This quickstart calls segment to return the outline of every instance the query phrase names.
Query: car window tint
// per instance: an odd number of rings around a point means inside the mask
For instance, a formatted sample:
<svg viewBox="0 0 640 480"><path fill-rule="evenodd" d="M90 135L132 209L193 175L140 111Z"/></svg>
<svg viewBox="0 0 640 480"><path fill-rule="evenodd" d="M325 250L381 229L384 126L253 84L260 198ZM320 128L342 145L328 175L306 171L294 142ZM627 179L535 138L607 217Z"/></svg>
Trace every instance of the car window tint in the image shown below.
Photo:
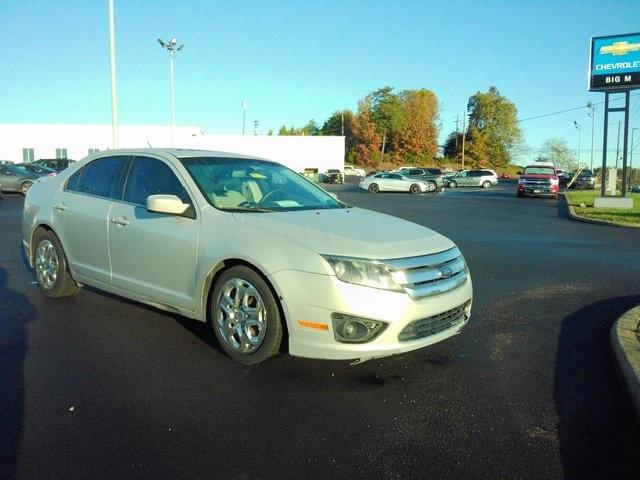
<svg viewBox="0 0 640 480"><path fill-rule="evenodd" d="M159 194L175 195L181 199L183 203L192 204L189 196L184 188L168 165L159 160L147 157L135 157L132 164L126 183L124 198L125 201L140 205L146 205L147 199L150 195Z"/></svg>
<svg viewBox="0 0 640 480"><path fill-rule="evenodd" d="M420 175L424 172L422 170L418 169L411 169L413 170L409 170L409 175Z"/></svg>
<svg viewBox="0 0 640 480"><path fill-rule="evenodd" d="M73 175L69 180L67 184L67 190L75 191L108 198L117 199L121 198L122 194L122 180L124 169L127 164L128 156L113 156L109 157L100 158L89 163Z"/></svg>

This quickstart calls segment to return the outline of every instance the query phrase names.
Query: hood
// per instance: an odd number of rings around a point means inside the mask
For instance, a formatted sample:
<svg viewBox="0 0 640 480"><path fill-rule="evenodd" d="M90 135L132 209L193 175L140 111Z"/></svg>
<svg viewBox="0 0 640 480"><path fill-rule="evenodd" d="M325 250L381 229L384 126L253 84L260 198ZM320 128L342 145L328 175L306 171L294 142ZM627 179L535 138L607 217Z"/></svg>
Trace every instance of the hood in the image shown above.
<svg viewBox="0 0 640 480"><path fill-rule="evenodd" d="M239 222L248 226L253 230L266 232L297 243L318 253L376 259L387 259L417 256L439 252L454 247L453 241L423 226L388 215L357 208L347 209L309 210L294 212L251 213L234 213L234 218Z"/></svg>
<svg viewBox="0 0 640 480"><path fill-rule="evenodd" d="M523 178L536 179L542 179L557 178L557 176L553 174L526 174L522 176Z"/></svg>

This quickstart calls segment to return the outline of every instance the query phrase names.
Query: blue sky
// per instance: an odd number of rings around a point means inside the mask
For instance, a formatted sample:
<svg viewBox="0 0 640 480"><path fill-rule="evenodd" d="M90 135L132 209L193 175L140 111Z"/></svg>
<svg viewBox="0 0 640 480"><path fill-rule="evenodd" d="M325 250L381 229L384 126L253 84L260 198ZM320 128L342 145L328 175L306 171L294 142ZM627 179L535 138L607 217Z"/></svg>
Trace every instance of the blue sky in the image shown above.
<svg viewBox="0 0 640 480"><path fill-rule="evenodd" d="M590 36L640 32L640 6L637 1L428 1L165 1L115 0L116 38L120 118L122 124L167 124L170 118L168 57L155 40L175 36L186 46L176 60L176 112L178 125L198 125L207 133L240 133L242 122L241 100L248 101L247 130L257 118L260 134L287 125L301 126L311 118L320 124L334 111L342 108L356 109L358 100L373 90L388 84L398 89L429 88L437 94L441 105L442 139L455 127L454 118L465 109L469 95L494 85L515 103L522 119L604 100L604 95L586 91ZM0 31L4 32L1 64L0 123L111 123L107 0L37 0L28 1L0 0ZM583 125L582 154L585 159L590 150L591 122L585 109L521 123L527 144L535 151L548 137L564 137L574 149L578 141L574 119ZM640 126L640 89L631 100L632 126ZM602 108L597 113L596 146L601 145ZM617 129L618 116L613 115L611 125Z"/></svg>

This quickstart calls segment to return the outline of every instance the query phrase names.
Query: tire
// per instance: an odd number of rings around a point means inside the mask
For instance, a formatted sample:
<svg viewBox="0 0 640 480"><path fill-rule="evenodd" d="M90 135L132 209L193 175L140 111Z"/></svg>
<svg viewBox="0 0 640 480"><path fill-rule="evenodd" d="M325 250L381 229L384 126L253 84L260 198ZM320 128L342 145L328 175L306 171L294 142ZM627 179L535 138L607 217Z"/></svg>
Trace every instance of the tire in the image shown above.
<svg viewBox="0 0 640 480"><path fill-rule="evenodd" d="M490 187L491 186L491 182L489 181L484 181L481 186L481 187L485 189Z"/></svg>
<svg viewBox="0 0 640 480"><path fill-rule="evenodd" d="M374 183L371 183L368 188L369 192L373 193L377 193L379 192L379 188L378 184Z"/></svg>
<svg viewBox="0 0 640 480"><path fill-rule="evenodd" d="M39 230L35 235L33 240L35 245L34 254L34 265L38 287L43 295L52 298L60 298L73 295L78 291L78 287L72 277L69 270L66 256L60 243L57 237L53 232L45 230Z"/></svg>
<svg viewBox="0 0 640 480"><path fill-rule="evenodd" d="M519 191L517 191L517 197L521 198L525 196Z"/></svg>
<svg viewBox="0 0 640 480"><path fill-rule="evenodd" d="M209 322L220 345L227 355L241 364L252 365L260 363L276 355L279 351L283 336L282 320L278 304L268 284L257 272L243 265L237 265L223 272L214 285L209 308Z"/></svg>
<svg viewBox="0 0 640 480"><path fill-rule="evenodd" d="M429 181L427 183L427 192L432 193L437 191L437 186L435 182Z"/></svg>
<svg viewBox="0 0 640 480"><path fill-rule="evenodd" d="M409 191L413 194L417 194L421 193L421 190L419 185L417 184L412 184L410 187Z"/></svg>
<svg viewBox="0 0 640 480"><path fill-rule="evenodd" d="M450 181L448 185L450 189L451 188L457 188L457 182L452 180L453 181Z"/></svg>
<svg viewBox="0 0 640 480"><path fill-rule="evenodd" d="M20 187L20 192L22 195L26 195L28 191L33 184L33 182L23 182Z"/></svg>

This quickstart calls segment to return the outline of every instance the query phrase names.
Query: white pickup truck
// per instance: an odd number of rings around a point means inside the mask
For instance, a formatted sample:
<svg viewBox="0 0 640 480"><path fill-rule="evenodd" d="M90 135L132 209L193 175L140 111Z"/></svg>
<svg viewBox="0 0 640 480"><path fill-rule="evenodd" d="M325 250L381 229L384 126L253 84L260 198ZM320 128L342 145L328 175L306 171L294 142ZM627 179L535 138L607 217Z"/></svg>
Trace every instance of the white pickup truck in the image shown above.
<svg viewBox="0 0 640 480"><path fill-rule="evenodd" d="M354 167L353 165L345 164L344 167L344 175L350 175L359 176L363 177L366 176L366 171L363 169Z"/></svg>

